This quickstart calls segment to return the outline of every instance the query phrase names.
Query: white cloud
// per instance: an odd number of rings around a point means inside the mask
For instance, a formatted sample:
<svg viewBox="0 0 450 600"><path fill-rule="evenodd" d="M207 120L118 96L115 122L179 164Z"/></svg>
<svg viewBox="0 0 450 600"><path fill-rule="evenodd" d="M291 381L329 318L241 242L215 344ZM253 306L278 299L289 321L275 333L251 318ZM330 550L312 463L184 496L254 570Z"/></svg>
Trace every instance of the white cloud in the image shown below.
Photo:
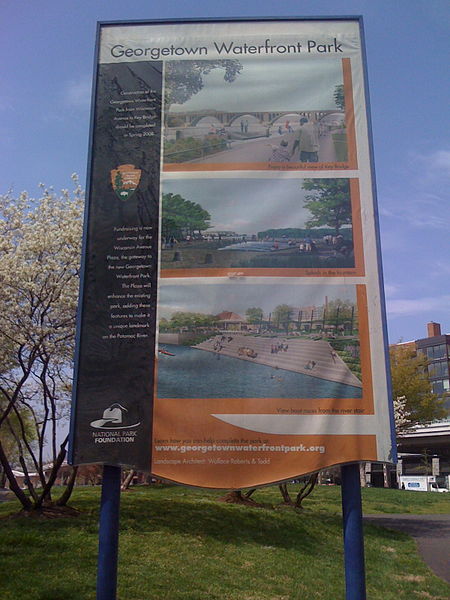
<svg viewBox="0 0 450 600"><path fill-rule="evenodd" d="M441 167L445 169L447 174L450 175L450 151L444 150L446 151L439 151L435 153L436 165L437 167Z"/></svg>
<svg viewBox="0 0 450 600"><path fill-rule="evenodd" d="M387 312L389 317L408 316L413 316L428 313L432 314L435 311L448 311L450 304L450 295L445 295L441 296L437 296L412 299L388 299L386 303L387 307Z"/></svg>
<svg viewBox="0 0 450 600"><path fill-rule="evenodd" d="M438 150L428 155L417 156L416 161L422 165L424 177L430 179L436 177L450 179L450 150Z"/></svg>
<svg viewBox="0 0 450 600"><path fill-rule="evenodd" d="M447 231L450 220L450 204L448 200L448 188L450 176L450 151L446 149L439 149L428 154L410 154L402 171L398 171L398 186L389 189L384 197L380 193L380 215L384 222L395 221L395 228L399 226L398 220L402 221L400 226L408 226L415 229L435 231L440 230Z"/></svg>
<svg viewBox="0 0 450 600"><path fill-rule="evenodd" d="M70 80L65 87L63 94L63 98L66 105L73 108L83 108L81 109L89 108L91 97L91 81L90 77L85 76L77 79Z"/></svg>
<svg viewBox="0 0 450 600"><path fill-rule="evenodd" d="M13 111L15 110L14 105L14 103L8 98L4 97L0 97L0 112Z"/></svg>
<svg viewBox="0 0 450 600"><path fill-rule="evenodd" d="M395 211L383 204L384 205L379 206L379 212L380 216L385 217L395 217ZM388 199L384 199L385 202Z"/></svg>
<svg viewBox="0 0 450 600"><path fill-rule="evenodd" d="M408 241L408 235L405 236L405 231L399 228L397 222L392 226L388 227L388 218L383 219L383 226L381 230L381 248L383 256L383 263L389 252L395 252L397 253L403 251Z"/></svg>
<svg viewBox="0 0 450 600"><path fill-rule="evenodd" d="M444 278L448 278L450 275L450 262L447 260L434 260L430 265L429 275L434 278L438 278L441 282Z"/></svg>
<svg viewBox="0 0 450 600"><path fill-rule="evenodd" d="M384 289L386 297L391 297L397 295L401 289L400 286L391 284L384 284Z"/></svg>

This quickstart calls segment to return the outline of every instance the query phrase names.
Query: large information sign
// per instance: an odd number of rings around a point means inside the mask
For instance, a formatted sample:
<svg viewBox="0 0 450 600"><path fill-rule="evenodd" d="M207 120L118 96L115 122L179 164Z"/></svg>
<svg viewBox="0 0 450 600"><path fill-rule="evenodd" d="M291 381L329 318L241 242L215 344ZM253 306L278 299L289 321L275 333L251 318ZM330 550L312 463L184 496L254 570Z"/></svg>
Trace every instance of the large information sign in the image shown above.
<svg viewBox="0 0 450 600"><path fill-rule="evenodd" d="M357 461L391 461L393 444L386 361L377 227L367 116L363 53L359 19L346 18L101 24L99 31L98 61L79 349L72 428L72 463L126 464L176 482L208 487L238 488L279 481L334 465Z"/></svg>

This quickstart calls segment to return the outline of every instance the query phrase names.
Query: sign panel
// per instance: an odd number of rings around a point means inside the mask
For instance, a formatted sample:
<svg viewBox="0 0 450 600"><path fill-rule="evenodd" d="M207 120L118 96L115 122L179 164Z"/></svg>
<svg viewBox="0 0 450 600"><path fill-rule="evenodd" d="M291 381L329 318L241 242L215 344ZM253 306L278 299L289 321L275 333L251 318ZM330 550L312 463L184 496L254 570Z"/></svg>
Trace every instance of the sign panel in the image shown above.
<svg viewBox="0 0 450 600"><path fill-rule="evenodd" d="M90 180L88 188L87 223L85 233L85 259L80 310L78 349L70 450L70 460L76 463L124 464L147 470L150 458L150 448L155 336L158 256L160 145L162 89L161 62L132 64L102 64L98 66L91 147Z"/></svg>
<svg viewBox="0 0 450 600"><path fill-rule="evenodd" d="M131 465L166 479L197 486L237 488L279 481L349 461L391 461L393 444L385 355L384 326L360 28L359 19L293 20L128 23L101 25L99 43L99 80L94 127L91 205L87 238L86 271L75 421L75 462L95 461ZM138 228L127 239L148 231L150 247L139 252L139 239L116 240L113 228ZM148 275L148 288L129 291L132 281L120 278L126 265L134 265L139 284ZM142 429L127 427L136 436L117 435L119 418L139 422ZM127 308L148 291L146 317ZM104 233L100 250L94 246L97 228ZM152 436L152 461L148 455ZM110 333L129 337L109 338Z"/></svg>

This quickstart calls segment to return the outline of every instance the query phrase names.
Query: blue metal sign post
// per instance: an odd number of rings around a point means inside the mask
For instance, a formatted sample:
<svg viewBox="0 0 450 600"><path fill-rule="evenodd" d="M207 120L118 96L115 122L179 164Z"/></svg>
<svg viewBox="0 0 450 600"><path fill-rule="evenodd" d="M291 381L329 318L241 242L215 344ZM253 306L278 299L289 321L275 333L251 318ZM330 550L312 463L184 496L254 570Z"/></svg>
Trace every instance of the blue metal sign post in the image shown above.
<svg viewBox="0 0 450 600"><path fill-rule="evenodd" d="M104 465L103 470L102 492L100 513L99 536L98 570L97 575L97 600L116 600L119 527L120 488L121 482L121 468L116 466Z"/></svg>
<svg viewBox="0 0 450 600"><path fill-rule="evenodd" d="M359 464L348 464L341 467L342 485L343 535L344 539L344 560L345 564L346 600L365 600L366 598L363 530L362 519L362 507L359 468Z"/></svg>

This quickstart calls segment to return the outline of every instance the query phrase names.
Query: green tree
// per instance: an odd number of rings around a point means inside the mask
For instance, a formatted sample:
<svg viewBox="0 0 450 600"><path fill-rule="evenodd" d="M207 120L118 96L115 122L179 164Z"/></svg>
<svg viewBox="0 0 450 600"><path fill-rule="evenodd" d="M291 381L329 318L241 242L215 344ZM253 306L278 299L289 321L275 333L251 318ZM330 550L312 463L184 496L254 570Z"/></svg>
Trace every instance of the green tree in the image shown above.
<svg viewBox="0 0 450 600"><path fill-rule="evenodd" d="M256 324L261 322L263 318L263 314L264 314L262 309L258 307L252 307L247 309L245 314L247 322L250 324Z"/></svg>
<svg viewBox="0 0 450 600"><path fill-rule="evenodd" d="M310 212L312 216L306 223L306 226L311 228L327 226L333 228L337 236L342 226L352 224L352 217L349 179L345 178L339 179L320 179L305 179L302 186L304 190L311 192L305 196L305 201L304 205Z"/></svg>
<svg viewBox="0 0 450 600"><path fill-rule="evenodd" d="M338 313L341 318L350 318L354 316L355 310L355 302L347 299L343 300L338 298L338 299L328 301L326 306L328 315L331 319Z"/></svg>
<svg viewBox="0 0 450 600"><path fill-rule="evenodd" d="M398 345L390 347L390 358L393 399L403 399L403 407L407 414L411 425L427 423L446 416L443 400L439 399L437 395L433 393L427 370L429 362L424 354L416 352L415 348L407 345Z"/></svg>
<svg viewBox="0 0 450 600"><path fill-rule="evenodd" d="M172 316L169 322L170 328L178 330L184 328L186 328L191 331L201 327L209 328L214 327L217 322L217 318L215 316L201 313L187 312L175 312Z"/></svg>
<svg viewBox="0 0 450 600"><path fill-rule="evenodd" d="M355 302L347 299L343 300L338 298L334 300L329 300L324 308L324 321L330 325L336 325L336 327L343 326L344 323L347 323L348 327L353 331L358 329L358 317Z"/></svg>
<svg viewBox="0 0 450 600"><path fill-rule="evenodd" d="M345 108L344 85L340 84L335 86L334 95L334 100L337 107L342 110L345 110Z"/></svg>
<svg viewBox="0 0 450 600"><path fill-rule="evenodd" d="M210 227L210 222L211 218L210 214L197 203L185 199L178 194L163 194L162 203L162 236L168 238L172 236L178 238L188 234L193 236L197 231L199 234Z"/></svg>
<svg viewBox="0 0 450 600"><path fill-rule="evenodd" d="M183 104L202 89L204 85L203 77L215 69L224 69L224 81L228 83L232 83L241 71L243 67L241 63L235 59L219 60L208 60L168 61L165 65L165 93L166 113L173 103L179 104Z"/></svg>
<svg viewBox="0 0 450 600"><path fill-rule="evenodd" d="M159 319L159 330L162 332L166 332L170 330L170 325L168 319L167 319L163 317Z"/></svg>
<svg viewBox="0 0 450 600"><path fill-rule="evenodd" d="M333 326L335 333L349 335L354 335L358 330L358 317L357 308L355 302L347 299L338 299L328 301L324 308L323 323L327 326ZM341 345L336 342L334 343L338 345Z"/></svg>
<svg viewBox="0 0 450 600"><path fill-rule="evenodd" d="M286 304L283 304L276 307L273 312L273 321L277 328L284 328L287 334L289 331L289 327L291 323L294 311L293 307Z"/></svg>

